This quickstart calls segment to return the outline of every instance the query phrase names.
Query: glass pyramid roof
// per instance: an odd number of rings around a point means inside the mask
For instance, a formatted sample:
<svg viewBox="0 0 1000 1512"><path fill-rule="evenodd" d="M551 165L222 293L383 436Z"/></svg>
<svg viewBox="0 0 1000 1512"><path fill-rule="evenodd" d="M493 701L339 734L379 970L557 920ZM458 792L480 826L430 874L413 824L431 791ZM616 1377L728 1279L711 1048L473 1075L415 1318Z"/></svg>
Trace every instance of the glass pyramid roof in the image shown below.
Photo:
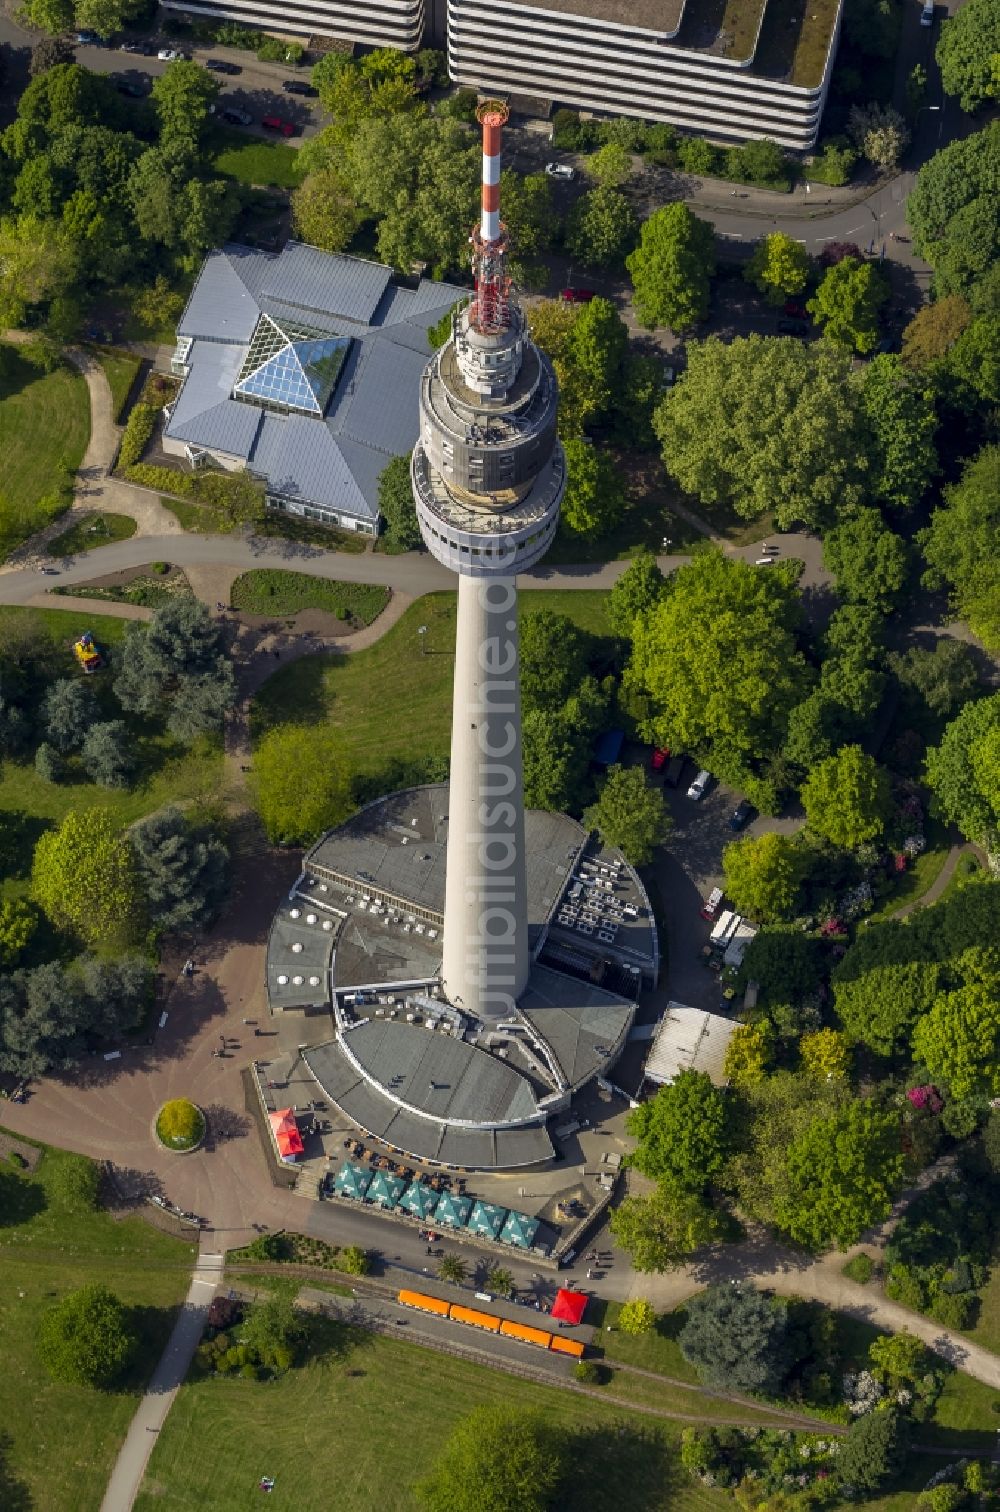
<svg viewBox="0 0 1000 1512"><path fill-rule="evenodd" d="M281 410L292 410L317 416L323 415L350 346L350 338L337 336L262 314L255 331L233 391L233 397Z"/></svg>

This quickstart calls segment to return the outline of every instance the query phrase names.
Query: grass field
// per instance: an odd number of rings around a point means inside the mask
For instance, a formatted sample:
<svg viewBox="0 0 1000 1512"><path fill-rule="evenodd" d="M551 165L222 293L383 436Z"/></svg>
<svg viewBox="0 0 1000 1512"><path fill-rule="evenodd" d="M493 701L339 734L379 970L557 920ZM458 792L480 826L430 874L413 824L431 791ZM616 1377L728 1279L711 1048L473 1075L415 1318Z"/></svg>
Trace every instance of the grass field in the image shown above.
<svg viewBox="0 0 1000 1512"><path fill-rule="evenodd" d="M213 133L209 143L209 161L216 171L245 185L270 186L289 189L295 188L303 179L298 150L282 142L273 142L249 137L243 132L220 127Z"/></svg>
<svg viewBox="0 0 1000 1512"><path fill-rule="evenodd" d="M222 511L209 506L164 496L159 499L160 504L174 514L184 530L193 533L216 534L232 534L233 527Z"/></svg>
<svg viewBox="0 0 1000 1512"><path fill-rule="evenodd" d="M80 518L76 523L49 543L48 550L52 556L65 557L88 551L118 541L130 538L136 531L136 522L129 516L111 513L89 513Z"/></svg>
<svg viewBox="0 0 1000 1512"><path fill-rule="evenodd" d="M11 1177L17 1184L0 1217L0 1334L3 1338L5 1367L0 1374L0 1420L7 1443L8 1470L14 1485L0 1484L0 1502L6 1507L30 1507L33 1512L76 1512L99 1507L107 1479L146 1378L164 1347L175 1309L187 1290L194 1247L159 1232L136 1217L118 1223L103 1212L77 1213L65 1209L51 1185L66 1155L50 1149L32 1177ZM140 1365L120 1389L104 1392L52 1382L37 1357L35 1341L40 1315L66 1292L100 1280L135 1311L141 1339ZM29 1499L16 1500L17 1482Z"/></svg>
<svg viewBox="0 0 1000 1512"><path fill-rule="evenodd" d="M181 802L210 798L218 792L222 765L221 742L205 738L188 748L172 740L154 726L127 717L139 769L133 786L126 790L106 789L72 776L52 785L38 776L31 761L24 765L5 760L0 771L0 809L25 815L25 867L30 865L30 850L42 829L60 821L71 808L96 807L107 811L126 824L172 801ZM98 643L112 653L129 622L101 614L89 627L85 615L73 611L0 607L0 631L11 622L33 620L47 630L54 643L65 651L65 676L74 676L76 669L69 643L83 629L92 628ZM105 669L89 681L108 718L123 717L111 689L111 672ZM22 894L28 884L23 876L6 878L0 887L0 897Z"/></svg>
<svg viewBox="0 0 1000 1512"><path fill-rule="evenodd" d="M255 735L274 724L300 721L306 709L311 719L326 719L332 755L340 756L349 772L363 776L383 772L393 760L413 762L446 756L449 748L456 607L455 594L437 593L420 598L376 644L349 656L305 657L278 672L261 691L252 707ZM568 615L575 623L599 635L608 633L604 593L595 591L532 591L520 595L521 616L547 609ZM421 625L428 626L424 637L417 633Z"/></svg>
<svg viewBox="0 0 1000 1512"><path fill-rule="evenodd" d="M603 1328L610 1327L611 1332L602 1332L601 1339L605 1357L609 1362L620 1361L681 1380L697 1383L699 1378L696 1370L684 1357L677 1342L677 1336L685 1321L686 1314L683 1308L658 1315L656 1327L648 1334L632 1335L622 1333L616 1326L621 1307L619 1303L609 1302L600 1323Z"/></svg>
<svg viewBox="0 0 1000 1512"><path fill-rule="evenodd" d="M112 396L113 417L116 421L120 418L124 405L141 366L141 359L129 353L105 348L96 353L98 359L110 385Z"/></svg>
<svg viewBox="0 0 1000 1512"><path fill-rule="evenodd" d="M65 476L59 477L62 463L70 476L77 469L86 450L90 429L89 395L83 378L64 365L47 374L27 361L16 347L0 342L0 559L60 514L70 501Z"/></svg>
<svg viewBox="0 0 1000 1512"><path fill-rule="evenodd" d="M231 590L231 608L257 614L292 614L309 607L324 610L342 620L349 620L359 625L368 625L382 613L389 601L390 591L384 587L324 580L300 573L274 569L257 569L245 573L236 579Z"/></svg>
<svg viewBox="0 0 1000 1512"><path fill-rule="evenodd" d="M1000 1354L1000 1245L998 1245L993 1260L990 1277L986 1285L980 1289L980 1311L974 1328L967 1331L968 1336L984 1347Z"/></svg>
<svg viewBox="0 0 1000 1512"><path fill-rule="evenodd" d="M915 859L893 887L892 891L867 918L868 923L881 922L888 919L902 907L917 904L937 878L946 861L950 848L950 840L946 828L936 819L929 816L926 829L927 849Z"/></svg>

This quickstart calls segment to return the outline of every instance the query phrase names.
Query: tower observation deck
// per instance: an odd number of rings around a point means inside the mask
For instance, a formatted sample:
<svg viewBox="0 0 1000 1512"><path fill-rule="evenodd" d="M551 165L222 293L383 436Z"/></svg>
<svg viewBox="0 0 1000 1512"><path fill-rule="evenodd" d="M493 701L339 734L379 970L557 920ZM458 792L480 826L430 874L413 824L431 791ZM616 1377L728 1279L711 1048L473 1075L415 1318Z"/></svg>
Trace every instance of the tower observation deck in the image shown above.
<svg viewBox="0 0 1000 1512"><path fill-rule="evenodd" d="M564 455L556 433L558 391L551 365L530 339L507 272L507 238L499 207L502 130L507 107L489 101L478 110L484 140L481 221L470 239L474 280L473 299L453 317L451 337L429 362L420 382L420 435L410 464L416 510L425 545L435 558L459 576L443 945L442 984L449 999L466 1013L485 1020L506 1018L526 986L530 967L526 890L516 575L539 562L555 535L566 478Z"/></svg>

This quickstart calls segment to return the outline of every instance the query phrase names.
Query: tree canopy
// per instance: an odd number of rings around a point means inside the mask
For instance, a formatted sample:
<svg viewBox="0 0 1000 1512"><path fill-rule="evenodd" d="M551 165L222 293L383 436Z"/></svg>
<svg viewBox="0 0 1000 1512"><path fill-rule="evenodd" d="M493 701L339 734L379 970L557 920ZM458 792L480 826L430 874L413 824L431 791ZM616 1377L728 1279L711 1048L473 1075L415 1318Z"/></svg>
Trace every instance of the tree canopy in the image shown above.
<svg viewBox="0 0 1000 1512"><path fill-rule="evenodd" d="M848 601L872 605L887 613L906 584L908 572L908 553L904 540L886 527L879 511L873 508L862 508L847 517L823 538L823 565L834 574L838 591Z"/></svg>
<svg viewBox="0 0 1000 1512"><path fill-rule="evenodd" d="M418 1501L431 1512L552 1512L559 1483L565 1468L559 1440L540 1415L501 1405L479 1406L456 1425L427 1477L416 1485Z"/></svg>
<svg viewBox="0 0 1000 1512"><path fill-rule="evenodd" d="M851 947L833 975L835 1010L851 1040L866 1043L878 1054L888 1056L898 1051L907 1042L913 1026L935 1001L941 971L937 963L917 960L900 961L886 960L868 950L872 945L880 952L886 947L873 930Z"/></svg>
<svg viewBox="0 0 1000 1512"><path fill-rule="evenodd" d="M417 517L411 479L409 455L393 457L378 476L378 498L379 508L384 521L386 537L397 547L407 550L413 550L421 545L422 539Z"/></svg>
<svg viewBox="0 0 1000 1512"><path fill-rule="evenodd" d="M573 205L566 219L565 238L567 248L573 258L589 267L601 268L619 264L635 243L637 227L636 218L630 202L617 188L601 185L583 194Z"/></svg>
<svg viewBox="0 0 1000 1512"><path fill-rule="evenodd" d="M889 793L887 778L875 761L857 746L845 746L817 766L807 779L801 791L801 798L809 826L816 834L844 848L851 849L881 833L888 815Z"/></svg>
<svg viewBox="0 0 1000 1512"><path fill-rule="evenodd" d="M938 997L928 1012L917 1021L913 1034L913 1049L935 1080L944 1084L955 1098L973 1097L991 1100L1000 1094L1000 974L995 953L974 949L965 952L954 965L956 971L965 978L964 984Z"/></svg>
<svg viewBox="0 0 1000 1512"><path fill-rule="evenodd" d="M844 1248L856 1242L865 1229L888 1215L894 1189L902 1174L903 1164L898 1115L880 1112L865 1102L850 1101L827 1118L815 1119L797 1136L787 1150L788 1187L775 1206L777 1224L798 1242L817 1249L834 1244Z"/></svg>
<svg viewBox="0 0 1000 1512"><path fill-rule="evenodd" d="M719 1239L725 1230L724 1221L699 1192L663 1182L654 1192L640 1196L626 1196L611 1213L609 1225L618 1245L629 1253L634 1269L643 1272L664 1272L685 1263L696 1250Z"/></svg>
<svg viewBox="0 0 1000 1512"><path fill-rule="evenodd" d="M637 1169L653 1180L690 1191L700 1192L721 1173L731 1142L724 1094L714 1086L706 1073L686 1069L669 1085L660 1088L655 1095L628 1115L628 1130L639 1142L630 1159Z"/></svg>
<svg viewBox="0 0 1000 1512"><path fill-rule="evenodd" d="M133 624L127 630L119 652L115 691L125 710L154 716L165 706L167 727L178 739L190 741L203 732L218 731L236 696L232 660L225 654L221 629L204 604L194 597L175 597L156 609L148 625Z"/></svg>
<svg viewBox="0 0 1000 1512"><path fill-rule="evenodd" d="M761 755L780 741L789 710L804 692L807 681L806 662L796 647L794 630L799 614L795 592L779 575L762 573L717 551L705 551L674 573L665 596L635 624L629 683L649 696L651 710L645 733L659 745L696 750L715 747L742 757Z"/></svg>
<svg viewBox="0 0 1000 1512"><path fill-rule="evenodd" d="M809 257L804 245L781 231L766 236L759 241L747 266L745 275L773 305L781 305L787 298L801 294L806 286L809 274Z"/></svg>
<svg viewBox="0 0 1000 1512"><path fill-rule="evenodd" d="M827 269L813 297L807 301L806 307L829 341L862 354L873 352L879 337L879 312L889 295L888 284L882 271L875 263L846 258Z"/></svg>
<svg viewBox="0 0 1000 1512"><path fill-rule="evenodd" d="M768 923L787 918L796 912L804 870L804 854L790 837L776 833L768 833L755 837L746 837L727 845L722 853L726 893L736 909L759 922Z"/></svg>
<svg viewBox="0 0 1000 1512"><path fill-rule="evenodd" d="M1000 556L995 547L1000 531L1000 446L989 446L967 464L959 482L944 490L944 506L933 510L929 527L918 535L928 566L927 585L933 587L948 584L955 609L990 651L1000 651Z"/></svg>
<svg viewBox="0 0 1000 1512"><path fill-rule="evenodd" d="M672 828L672 820L661 788L648 786L642 767L612 766L598 792L597 802L584 813L584 823L597 831L603 843L617 847L632 865L642 865L651 861L657 847L663 843Z"/></svg>
<svg viewBox="0 0 1000 1512"><path fill-rule="evenodd" d="M935 55L941 71L941 81L945 93L957 97L962 110L971 113L997 97L996 57L1000 52L1000 0L968 0L968 4L942 22Z"/></svg>
<svg viewBox="0 0 1000 1512"><path fill-rule="evenodd" d="M859 383L860 409L868 428L873 465L868 487L872 497L896 508L910 508L917 505L939 468L934 439L938 424L933 386L909 371L895 354L882 353L874 357L864 370Z"/></svg>
<svg viewBox="0 0 1000 1512"><path fill-rule="evenodd" d="M561 524L575 536L593 540L609 534L618 523L625 506L625 490L620 469L609 453L580 438L570 437L564 443L567 473L567 482L561 508Z"/></svg>
<svg viewBox="0 0 1000 1512"><path fill-rule="evenodd" d="M695 1296L686 1306L687 1317L677 1339L684 1358L695 1365L703 1382L707 1385L764 1394L777 1394L788 1368L788 1304L783 1300L764 1296L752 1283L712 1286Z"/></svg>
<svg viewBox="0 0 1000 1512"><path fill-rule="evenodd" d="M611 589L607 602L607 616L617 635L630 639L638 617L652 609L665 593L666 580L652 551L643 546L637 553Z"/></svg>
<svg viewBox="0 0 1000 1512"><path fill-rule="evenodd" d="M966 837L995 849L1000 831L1000 697L999 693L967 703L945 729L939 746L930 748L927 753L926 771L938 811L950 822L957 824Z"/></svg>
<svg viewBox="0 0 1000 1512"><path fill-rule="evenodd" d="M67 1294L44 1314L39 1325L38 1348L43 1363L55 1380L91 1387L109 1387L118 1379L133 1355L138 1341L131 1329L122 1302L102 1284L92 1284Z"/></svg>
<svg viewBox="0 0 1000 1512"><path fill-rule="evenodd" d="M144 902L132 852L127 839L105 811L93 809L70 810L59 827L42 835L36 847L32 867L31 894L55 925L70 931L86 944L99 948L140 939L145 923Z"/></svg>
<svg viewBox="0 0 1000 1512"><path fill-rule="evenodd" d="M216 913L228 887L229 854L224 844L208 830L188 822L179 809L169 807L148 816L131 830L129 837L133 849L151 920L163 930L191 930L204 927Z"/></svg>
<svg viewBox="0 0 1000 1512"><path fill-rule="evenodd" d="M328 737L322 726L282 725L271 729L264 734L254 752L253 770L255 803L268 837L275 844L309 844L328 829L342 822L352 809L348 779L330 750Z"/></svg>
<svg viewBox="0 0 1000 1512"><path fill-rule="evenodd" d="M996 262L1000 248L1000 216L995 189L1000 168L1000 121L995 121L976 134L950 142L922 165L906 206L907 220L913 232L915 249L934 269L934 291L940 296L965 292Z"/></svg>
<svg viewBox="0 0 1000 1512"><path fill-rule="evenodd" d="M861 502L866 462L857 410L848 380L852 366L847 352L825 343L805 343L792 339L754 335L725 343L716 337L688 344L688 367L655 411L654 428L662 444L664 465L685 490L707 505L730 506L745 520L772 508L779 528L828 524L837 513Z"/></svg>
<svg viewBox="0 0 1000 1512"><path fill-rule="evenodd" d="M639 245L626 261L634 289L634 305L639 318L650 330L663 325L683 332L707 316L715 264L714 238L712 227L694 215L685 203L676 201L656 211L642 224Z"/></svg>

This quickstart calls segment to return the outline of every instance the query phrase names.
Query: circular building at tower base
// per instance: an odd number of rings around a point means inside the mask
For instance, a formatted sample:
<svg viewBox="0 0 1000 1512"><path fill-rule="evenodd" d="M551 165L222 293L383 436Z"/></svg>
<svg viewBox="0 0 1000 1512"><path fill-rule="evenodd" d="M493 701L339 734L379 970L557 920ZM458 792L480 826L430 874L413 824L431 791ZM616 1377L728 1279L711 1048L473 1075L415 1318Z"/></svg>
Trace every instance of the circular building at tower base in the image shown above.
<svg viewBox="0 0 1000 1512"><path fill-rule="evenodd" d="M447 785L415 788L378 800L317 842L304 858L302 874L272 922L267 945L267 986L271 1010L329 1011L331 1039L304 1051L302 1057L327 1097L364 1133L426 1163L486 1170L517 1169L553 1158L545 1123L567 1107L574 1092L611 1069L625 1045L640 988L655 984L659 965L657 938L649 902L638 876L617 851L601 846L576 822L564 815L527 810L525 828L531 969L527 987L506 1018L484 1023L447 1001L440 985L448 814Z"/></svg>

